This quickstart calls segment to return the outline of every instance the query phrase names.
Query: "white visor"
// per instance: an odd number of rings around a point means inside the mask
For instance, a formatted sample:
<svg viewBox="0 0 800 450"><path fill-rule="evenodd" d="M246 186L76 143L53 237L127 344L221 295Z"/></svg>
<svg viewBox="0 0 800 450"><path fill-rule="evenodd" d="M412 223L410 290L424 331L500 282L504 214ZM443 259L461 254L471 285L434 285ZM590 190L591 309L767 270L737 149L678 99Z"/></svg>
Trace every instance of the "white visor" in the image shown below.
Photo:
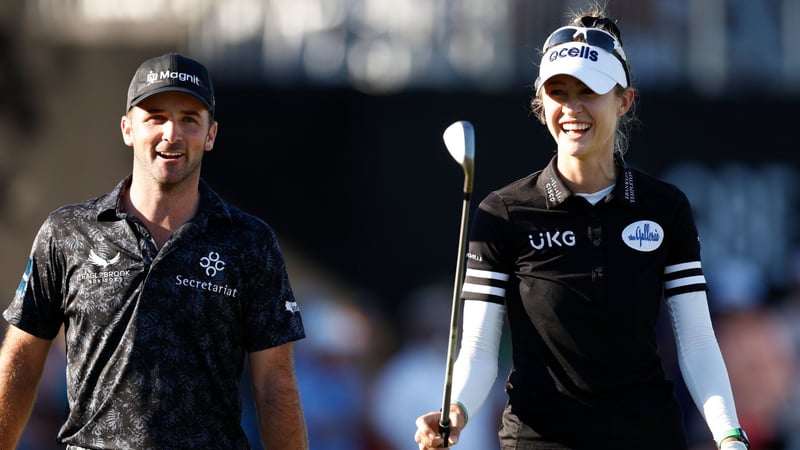
<svg viewBox="0 0 800 450"><path fill-rule="evenodd" d="M548 49L543 56L540 65L536 88L538 92L547 80L557 75L570 75L580 80L596 93L601 95L607 93L617 84L624 88L628 87L625 69L622 62L615 56L599 47L589 45L582 42L568 42Z"/></svg>

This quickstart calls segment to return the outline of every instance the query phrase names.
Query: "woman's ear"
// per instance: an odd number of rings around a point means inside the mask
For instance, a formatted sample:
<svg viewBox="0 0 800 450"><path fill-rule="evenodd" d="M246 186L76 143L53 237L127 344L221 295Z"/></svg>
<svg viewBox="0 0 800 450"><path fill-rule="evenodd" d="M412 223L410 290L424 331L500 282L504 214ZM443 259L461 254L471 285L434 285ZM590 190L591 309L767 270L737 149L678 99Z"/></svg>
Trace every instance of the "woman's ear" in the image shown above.
<svg viewBox="0 0 800 450"><path fill-rule="evenodd" d="M629 86L628 88L624 89L620 96L621 100L620 105L618 111L618 116L621 117L625 115L629 111L633 105L634 100L635 96L635 90Z"/></svg>

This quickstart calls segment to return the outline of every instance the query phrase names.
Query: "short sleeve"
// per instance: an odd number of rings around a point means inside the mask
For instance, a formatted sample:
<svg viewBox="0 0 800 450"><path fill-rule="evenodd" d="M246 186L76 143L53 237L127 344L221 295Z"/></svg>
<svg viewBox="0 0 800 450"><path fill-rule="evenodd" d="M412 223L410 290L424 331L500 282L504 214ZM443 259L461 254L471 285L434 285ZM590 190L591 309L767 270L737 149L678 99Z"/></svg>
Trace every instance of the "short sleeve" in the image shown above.
<svg viewBox="0 0 800 450"><path fill-rule="evenodd" d="M505 230L508 224L508 213L505 204L497 194L492 193L481 202L475 213L473 218L467 257L467 267L462 297L466 300L476 300L502 304L505 300L506 290L510 276L510 266L504 260L503 254L506 247L503 240L507 234Z"/></svg>
<svg viewBox="0 0 800 450"><path fill-rule="evenodd" d="M47 339L52 339L56 337L64 320L62 296L63 273L64 261L58 250L59 239L54 235L56 228L51 216L41 227L35 239L19 285L12 301L8 308L3 313L4 318L12 325L40 338Z"/></svg>
<svg viewBox="0 0 800 450"><path fill-rule="evenodd" d="M257 280L252 289L245 314L245 347L251 352L273 347L305 337L304 328L299 308L290 284L283 255L274 233L270 231L270 235L261 251L264 253L254 260L261 261L261 267L254 268L257 272Z"/></svg>

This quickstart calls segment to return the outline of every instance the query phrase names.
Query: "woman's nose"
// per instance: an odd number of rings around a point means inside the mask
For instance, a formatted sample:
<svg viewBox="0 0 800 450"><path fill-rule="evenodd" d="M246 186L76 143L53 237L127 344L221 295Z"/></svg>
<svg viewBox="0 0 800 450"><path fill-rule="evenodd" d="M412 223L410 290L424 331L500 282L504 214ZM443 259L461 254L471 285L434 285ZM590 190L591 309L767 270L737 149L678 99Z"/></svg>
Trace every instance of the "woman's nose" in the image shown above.
<svg viewBox="0 0 800 450"><path fill-rule="evenodd" d="M571 99L563 103L562 107L562 111L566 112L575 113L582 111L582 106L581 102L577 99Z"/></svg>

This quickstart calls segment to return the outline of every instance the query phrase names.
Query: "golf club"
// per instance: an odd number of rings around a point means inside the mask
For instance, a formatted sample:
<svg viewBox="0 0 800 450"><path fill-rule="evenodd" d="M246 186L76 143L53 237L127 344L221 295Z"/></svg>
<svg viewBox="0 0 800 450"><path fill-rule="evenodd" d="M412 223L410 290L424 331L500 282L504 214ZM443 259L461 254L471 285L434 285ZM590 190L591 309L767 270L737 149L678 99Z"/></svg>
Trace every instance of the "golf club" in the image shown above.
<svg viewBox="0 0 800 450"><path fill-rule="evenodd" d="M447 447L450 431L450 421L449 416L452 382L452 373L456 355L456 346L458 337L460 313L460 300L464 277L464 265L466 258L467 234L470 202L473 185L475 144L474 135L474 129L471 123L467 121L453 122L444 132L443 139L446 147L452 157L461 165L464 172L464 182L461 220L452 303L449 338L443 397L439 427L440 433L444 440L444 446Z"/></svg>

